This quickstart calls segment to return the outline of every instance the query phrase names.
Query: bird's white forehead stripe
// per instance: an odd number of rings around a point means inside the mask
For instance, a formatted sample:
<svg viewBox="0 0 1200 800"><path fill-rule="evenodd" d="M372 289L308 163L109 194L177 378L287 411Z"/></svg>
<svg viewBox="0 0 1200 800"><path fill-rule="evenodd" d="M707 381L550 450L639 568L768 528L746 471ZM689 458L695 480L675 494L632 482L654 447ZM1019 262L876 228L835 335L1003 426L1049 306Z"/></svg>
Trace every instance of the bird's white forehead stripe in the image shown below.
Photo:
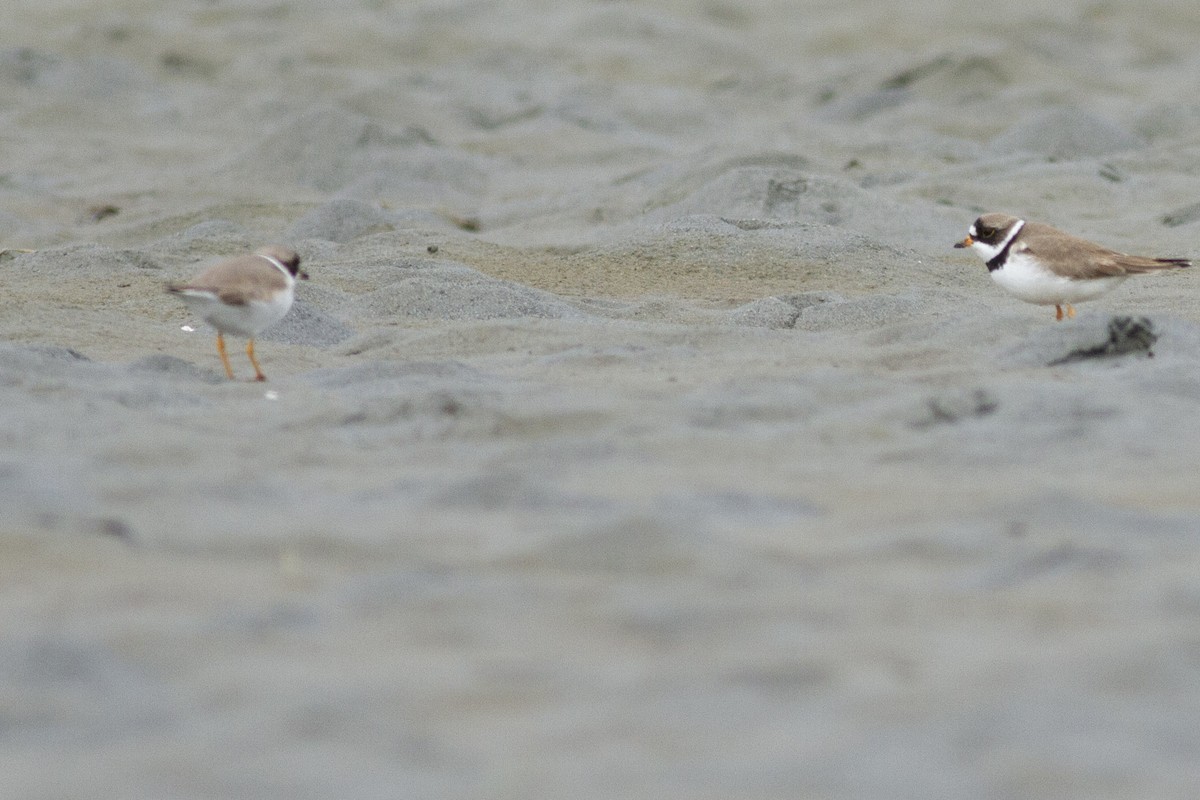
<svg viewBox="0 0 1200 800"><path fill-rule="evenodd" d="M977 231L973 222L969 227L968 231L968 235L973 238L977 236Z"/></svg>

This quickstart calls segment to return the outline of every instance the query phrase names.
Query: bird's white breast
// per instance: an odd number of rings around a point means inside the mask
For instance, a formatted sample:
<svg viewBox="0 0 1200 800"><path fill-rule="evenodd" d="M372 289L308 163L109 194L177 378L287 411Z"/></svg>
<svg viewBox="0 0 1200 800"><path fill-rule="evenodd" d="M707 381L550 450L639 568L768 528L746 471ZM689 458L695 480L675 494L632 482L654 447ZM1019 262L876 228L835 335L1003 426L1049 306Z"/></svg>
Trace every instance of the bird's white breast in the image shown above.
<svg viewBox="0 0 1200 800"><path fill-rule="evenodd" d="M1019 246L1010 250L1003 266L990 273L994 281L1013 295L1027 302L1046 305L1053 304L1071 304L1094 299L1113 289L1124 280L1124 276L1118 276L1089 279L1073 279L1059 275L1043 266L1039 261L1021 250Z"/></svg>
<svg viewBox="0 0 1200 800"><path fill-rule="evenodd" d="M222 333L252 337L279 321L286 315L292 304L294 295L292 287L288 286L286 290L281 290L269 301L251 301L241 305L233 305L225 303L212 293L192 290L182 292L181 297L190 308L207 323Z"/></svg>

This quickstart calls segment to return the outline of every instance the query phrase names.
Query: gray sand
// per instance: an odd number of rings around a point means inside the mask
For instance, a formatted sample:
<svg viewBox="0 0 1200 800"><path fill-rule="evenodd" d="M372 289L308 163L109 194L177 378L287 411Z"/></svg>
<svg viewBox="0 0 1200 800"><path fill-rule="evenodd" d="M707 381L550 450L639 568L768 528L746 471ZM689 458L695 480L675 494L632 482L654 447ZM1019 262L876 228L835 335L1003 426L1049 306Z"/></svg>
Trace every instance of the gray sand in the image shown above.
<svg viewBox="0 0 1200 800"><path fill-rule="evenodd" d="M1193 271L1134 279L1064 323L1001 292L975 257L950 248L981 210L1014 211L1134 253L1195 256L1200 225L1200 21L1191 2L1021 4L997 8L935 2L337 2L29 2L7 11L0 66L5 161L0 184L0 600L0 797L507 798L1190 798L1200 795L1200 275ZM161 285L269 241L296 247L311 275L290 315L258 342L269 384L225 381L211 336ZM253 374L238 345L234 370Z"/></svg>

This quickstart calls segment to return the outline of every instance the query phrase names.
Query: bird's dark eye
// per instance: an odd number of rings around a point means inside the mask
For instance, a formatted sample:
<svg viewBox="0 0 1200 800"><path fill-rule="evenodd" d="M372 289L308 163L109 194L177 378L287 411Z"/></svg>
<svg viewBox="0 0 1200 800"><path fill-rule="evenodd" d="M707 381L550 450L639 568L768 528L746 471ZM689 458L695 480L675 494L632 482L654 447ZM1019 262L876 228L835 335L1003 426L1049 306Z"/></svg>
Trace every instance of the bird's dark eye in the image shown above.
<svg viewBox="0 0 1200 800"><path fill-rule="evenodd" d="M979 226L978 229L979 238L987 238L994 234L995 229L987 226Z"/></svg>

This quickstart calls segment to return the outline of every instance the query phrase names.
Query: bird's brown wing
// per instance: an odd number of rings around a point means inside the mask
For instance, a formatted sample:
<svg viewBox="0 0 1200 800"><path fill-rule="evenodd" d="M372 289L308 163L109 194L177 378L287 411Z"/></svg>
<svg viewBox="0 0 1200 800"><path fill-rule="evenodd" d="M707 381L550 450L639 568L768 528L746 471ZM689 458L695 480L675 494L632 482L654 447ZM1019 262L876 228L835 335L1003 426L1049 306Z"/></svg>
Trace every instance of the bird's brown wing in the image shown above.
<svg viewBox="0 0 1200 800"><path fill-rule="evenodd" d="M204 271L191 282L185 285L172 287L172 290L188 289L212 292L224 302L233 305L243 305L251 300L266 299L272 294L287 287L287 279L280 270L264 259L250 254L233 258L219 263Z"/></svg>
<svg viewBox="0 0 1200 800"><path fill-rule="evenodd" d="M216 291L215 294L224 304L235 306L240 306L245 305L253 298L245 291L239 288L226 287Z"/></svg>
<svg viewBox="0 0 1200 800"><path fill-rule="evenodd" d="M1179 258L1157 258L1129 255L1103 247L1090 241L1069 235L1048 226L1029 222L1019 236L1025 251L1052 266L1057 273L1076 279L1092 279L1123 276L1191 266L1190 260Z"/></svg>

